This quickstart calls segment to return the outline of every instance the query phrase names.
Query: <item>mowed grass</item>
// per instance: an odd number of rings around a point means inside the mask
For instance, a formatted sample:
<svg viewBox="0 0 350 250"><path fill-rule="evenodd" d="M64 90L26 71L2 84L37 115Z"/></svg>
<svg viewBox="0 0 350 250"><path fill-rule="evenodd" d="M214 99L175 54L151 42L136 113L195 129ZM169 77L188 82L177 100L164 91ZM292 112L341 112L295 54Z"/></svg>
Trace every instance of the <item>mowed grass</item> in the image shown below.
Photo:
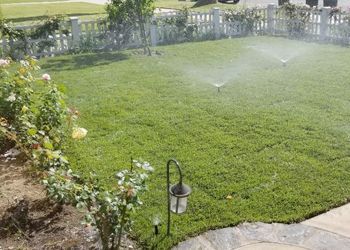
<svg viewBox="0 0 350 250"><path fill-rule="evenodd" d="M194 6L196 2L188 1L181 1L163 0L155 0L154 4L155 4L156 7L164 8L181 9L185 7L188 8L190 8Z"/></svg>
<svg viewBox="0 0 350 250"><path fill-rule="evenodd" d="M240 8L243 6L238 5L217 3L213 4L208 4L202 5L195 1L183 1L163 0L155 0L154 5L158 8L164 8L179 9L188 8L193 11L208 11L215 7L219 7L221 9L225 9Z"/></svg>
<svg viewBox="0 0 350 250"><path fill-rule="evenodd" d="M51 2L56 1L54 2L58 1L56 2L61 1L68 1L66 0L0 0L0 4L5 4L20 3L36 2Z"/></svg>
<svg viewBox="0 0 350 250"><path fill-rule="evenodd" d="M64 0L58 0L63 2L61 3L38 3L45 0L0 0L0 8L4 18L16 23L23 25L30 25L34 21L39 21L51 15L57 15L78 16L82 20L93 20L104 17L106 16L105 5L81 2L64 2ZM155 2L155 7L162 8L181 9L185 7L190 8L194 11L208 11L215 7L219 7L222 9L228 9L237 8L237 5L225 4L217 3L219 4L196 5L196 2L180 1L159 0ZM21 5L11 4L7 3L21 3ZM30 4L31 2L39 2L37 3ZM54 1L52 0L48 0L47 2Z"/></svg>
<svg viewBox="0 0 350 250"><path fill-rule="evenodd" d="M149 191L143 196L144 206L135 217L134 235L145 248L167 249L189 236L196 235L209 229L233 226L245 221L281 222L286 223L298 222L346 202L350 199L350 85L347 67L350 63L350 49L331 45L320 45L276 38L254 37L157 47L162 55L147 57L134 52L90 54L58 57L42 60L43 71L52 74L54 80L65 83L68 90L68 103L81 111L79 125L88 129L88 136L83 141L71 141L66 150L74 169L84 174L94 170L105 185L113 185L115 171L129 167L130 157L149 161L156 169L148 181ZM192 187L193 192L189 199L188 211L180 216L172 215L172 237L166 237L166 161L175 157L183 166L184 182ZM279 61L265 53L254 50L249 45L271 47L271 53L276 53L277 49L300 53L283 68ZM153 233L152 219L155 215L162 218L161 235L156 237ZM227 80L220 93L209 83ZM177 171L172 168L172 182L177 182Z"/></svg>
<svg viewBox="0 0 350 250"><path fill-rule="evenodd" d="M17 5L1 5L2 11L4 18L11 20L15 22L21 22L40 19L41 17L60 14L70 16L81 16L101 14L106 13L103 5L94 4L88 3L74 2L72 3L59 3L37 4L24 4L19 6Z"/></svg>

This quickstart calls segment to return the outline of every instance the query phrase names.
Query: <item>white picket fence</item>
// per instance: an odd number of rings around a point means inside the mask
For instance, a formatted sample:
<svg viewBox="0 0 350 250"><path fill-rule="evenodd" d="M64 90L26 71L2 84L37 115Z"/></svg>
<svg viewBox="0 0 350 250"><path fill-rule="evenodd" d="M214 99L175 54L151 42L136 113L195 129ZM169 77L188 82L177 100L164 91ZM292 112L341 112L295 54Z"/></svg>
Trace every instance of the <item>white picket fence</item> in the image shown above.
<svg viewBox="0 0 350 250"><path fill-rule="evenodd" d="M288 34L289 30L293 27L297 29L298 27L302 27L304 34L302 34L304 38L312 40L321 41L340 43L346 45L350 45L349 35L350 37L350 23L343 18L349 15L349 13L339 12L331 14L331 7L324 7L321 9L313 9L309 14L307 22L304 25L303 22L299 20L288 20L282 11L275 11L275 6L271 5L268 8L268 13L271 13L268 18L269 33L273 35L281 35Z"/></svg>
<svg viewBox="0 0 350 250"><path fill-rule="evenodd" d="M122 35L109 29L109 24L102 20L82 21L73 16L68 22L62 23L60 29L52 36L42 39L28 39L24 41L19 40L15 41L2 36L1 47L4 54L25 48L25 53L32 56L50 56L65 53L86 46L97 50L115 47L116 43L123 39ZM350 44L350 24L344 20L345 13L338 13L330 16L331 8L325 7L319 10L316 9L311 12L305 24L299 20L288 20L282 11L274 4L269 4L267 8L253 9L261 17L260 20L254 23L253 28L249 33L272 35L287 35L291 32L300 29L304 32L303 38L311 39L316 41L339 42L346 44ZM188 17L187 26L191 26L194 30L192 40L218 39L224 37L229 37L242 36L247 34L247 30L243 23L237 22L230 22L225 19L224 12L217 8L215 8L210 11L205 13L191 12ZM177 11L155 15L152 19L150 24L146 25L147 34L153 47L162 44L179 42L184 41L184 37L178 37L177 26L165 24L164 20L178 15ZM127 48L137 47L141 45L140 39L137 30L127 37ZM24 26L15 28L29 31L34 30L37 26ZM49 46L44 45L49 42Z"/></svg>

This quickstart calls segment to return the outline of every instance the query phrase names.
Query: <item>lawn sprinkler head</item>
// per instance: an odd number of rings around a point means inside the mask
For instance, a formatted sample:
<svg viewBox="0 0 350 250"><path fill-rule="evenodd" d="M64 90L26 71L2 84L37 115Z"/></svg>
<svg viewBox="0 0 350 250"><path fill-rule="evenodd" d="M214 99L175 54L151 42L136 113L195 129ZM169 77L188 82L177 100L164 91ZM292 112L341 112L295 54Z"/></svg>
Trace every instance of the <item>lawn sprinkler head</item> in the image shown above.
<svg viewBox="0 0 350 250"><path fill-rule="evenodd" d="M282 62L282 66L285 67L287 66L287 60L283 59L279 60Z"/></svg>
<svg viewBox="0 0 350 250"><path fill-rule="evenodd" d="M214 85L217 89L218 94L220 92L220 88L225 84L223 83L218 83L214 84Z"/></svg>
<svg viewBox="0 0 350 250"><path fill-rule="evenodd" d="M158 235L159 233L159 228L161 224L161 222L159 216L155 216L153 219L152 223L154 227L154 231L155 235Z"/></svg>

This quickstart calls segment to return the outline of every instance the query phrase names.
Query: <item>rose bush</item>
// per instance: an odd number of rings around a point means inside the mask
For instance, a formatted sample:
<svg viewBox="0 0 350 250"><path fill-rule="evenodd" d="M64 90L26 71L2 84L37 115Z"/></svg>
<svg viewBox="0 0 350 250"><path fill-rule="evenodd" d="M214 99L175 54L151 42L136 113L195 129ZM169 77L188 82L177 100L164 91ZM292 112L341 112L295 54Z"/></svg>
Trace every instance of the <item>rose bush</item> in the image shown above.
<svg viewBox="0 0 350 250"><path fill-rule="evenodd" d="M17 64L13 64L10 72L11 62L9 59L0 59L0 75L1 79L0 92L0 115L2 123L0 125L0 132L7 140L12 142L33 161L33 163L45 169L66 165L67 161L61 151L63 141L66 135L73 126L74 121L67 124L67 120L72 118L70 115L64 100L64 94L59 86L52 81L50 75L46 73L40 77L36 77L36 73L40 68L34 58L27 58L26 60L22 60Z"/></svg>
<svg viewBox="0 0 350 250"><path fill-rule="evenodd" d="M85 219L84 223L95 228L98 232L100 237L103 249L119 249L121 242L121 236L130 231L133 223L131 216L142 204L140 196L147 188L145 182L149 174L153 169L148 162L139 162L134 160L130 169L121 171L116 174L114 179L117 185L111 185L114 187L107 189L101 185L95 175L91 172L89 178L84 180L70 169L62 169L56 170L52 168L48 173L48 177L43 181L47 189L47 193L50 198L62 204L71 204L81 209L86 209Z"/></svg>

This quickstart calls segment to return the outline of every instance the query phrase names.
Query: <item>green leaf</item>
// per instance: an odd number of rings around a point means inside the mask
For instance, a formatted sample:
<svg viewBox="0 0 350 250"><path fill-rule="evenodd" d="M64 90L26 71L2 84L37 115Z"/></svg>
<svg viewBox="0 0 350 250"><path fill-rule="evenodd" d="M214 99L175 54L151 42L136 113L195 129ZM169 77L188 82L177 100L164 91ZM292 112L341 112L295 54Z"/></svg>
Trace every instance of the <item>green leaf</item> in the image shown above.
<svg viewBox="0 0 350 250"><path fill-rule="evenodd" d="M53 150L53 146L51 142L47 140L46 141L45 140L43 144L44 148L51 150Z"/></svg>
<svg viewBox="0 0 350 250"><path fill-rule="evenodd" d="M31 128L27 130L27 134L31 136L33 136L37 133L37 129L35 128Z"/></svg>

